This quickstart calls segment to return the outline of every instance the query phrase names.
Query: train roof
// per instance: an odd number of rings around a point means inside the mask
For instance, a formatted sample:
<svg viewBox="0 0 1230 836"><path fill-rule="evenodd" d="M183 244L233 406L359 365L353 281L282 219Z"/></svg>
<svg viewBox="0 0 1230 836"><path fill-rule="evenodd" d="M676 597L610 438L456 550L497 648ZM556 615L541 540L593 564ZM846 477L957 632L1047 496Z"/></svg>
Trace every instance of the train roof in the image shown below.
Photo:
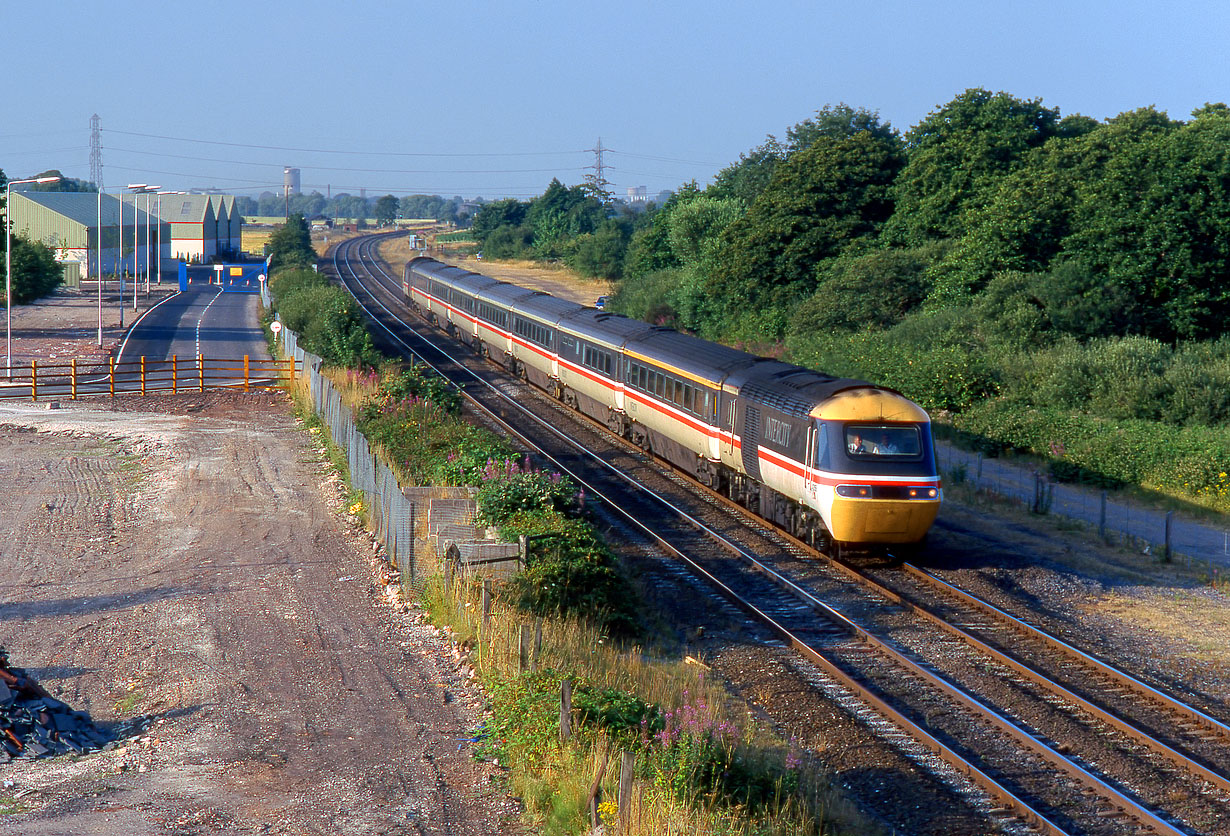
<svg viewBox="0 0 1230 836"><path fill-rule="evenodd" d="M621 349L628 340L653 330L654 327L640 320L631 319L622 315L599 310L591 307L585 307L562 318L556 326L561 330L592 341L604 344L616 349Z"/></svg>
<svg viewBox="0 0 1230 836"><path fill-rule="evenodd" d="M554 325L563 317L581 310L586 307L578 303L562 299L543 292L535 292L529 295L518 297L510 306L512 312L520 315L532 317L546 323Z"/></svg>
<svg viewBox="0 0 1230 836"><path fill-rule="evenodd" d="M718 387L732 371L755 363L758 358L745 352L707 341L670 329L656 328L643 336L631 339L625 346L625 351L629 356L642 358L655 364L681 373L685 376L697 379Z"/></svg>
<svg viewBox="0 0 1230 836"><path fill-rule="evenodd" d="M450 283L466 277L479 277L496 281L486 276L443 263L431 258L421 256L415 258L408 262L409 268L415 271Z"/></svg>
<svg viewBox="0 0 1230 836"><path fill-rule="evenodd" d="M762 360L754 365L733 373L727 381L726 386L737 389L740 396L768 405L786 414L804 417L811 415L816 406L847 390L881 388L862 380L835 377L799 366L774 360Z"/></svg>
<svg viewBox="0 0 1230 836"><path fill-rule="evenodd" d="M510 308L516 300L537 294L539 292L506 282L498 281L481 289L477 296L484 301L491 302L504 308Z"/></svg>

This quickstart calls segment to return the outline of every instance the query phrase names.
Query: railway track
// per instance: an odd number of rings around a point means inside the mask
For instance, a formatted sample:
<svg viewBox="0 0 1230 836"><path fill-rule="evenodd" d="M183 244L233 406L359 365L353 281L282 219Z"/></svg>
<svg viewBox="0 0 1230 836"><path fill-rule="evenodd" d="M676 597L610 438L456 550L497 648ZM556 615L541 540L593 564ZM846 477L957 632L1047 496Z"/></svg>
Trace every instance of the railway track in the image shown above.
<svg viewBox="0 0 1230 836"><path fill-rule="evenodd" d="M470 399L495 422L537 429L512 431L625 514L625 518L779 639L986 791L1004 811L1044 833L1230 833L1230 726L1138 680L907 564L898 570L858 569L822 557L758 520L733 516L725 500L670 472L543 395L529 399L525 385L472 358L455 342L444 349L420 343L400 313L401 283L365 252L373 239L355 239L337 248L335 266L341 279L400 350L413 350L452 379L470 379Z"/></svg>

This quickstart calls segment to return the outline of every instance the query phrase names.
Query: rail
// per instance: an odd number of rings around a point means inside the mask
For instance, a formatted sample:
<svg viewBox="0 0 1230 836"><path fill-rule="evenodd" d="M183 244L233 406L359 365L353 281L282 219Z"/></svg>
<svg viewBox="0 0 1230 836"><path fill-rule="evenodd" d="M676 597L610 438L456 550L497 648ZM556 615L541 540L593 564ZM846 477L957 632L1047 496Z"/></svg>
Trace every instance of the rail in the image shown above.
<svg viewBox="0 0 1230 836"><path fill-rule="evenodd" d="M66 363L42 363L33 359L27 369L14 367L7 376L0 378L0 398L37 401L41 398L66 397L73 399L86 395L147 394L153 392L203 392L207 389L233 388L242 390L278 388L294 382L298 371L295 359L260 359L245 355L241 358L209 358L199 354L194 357L181 359L175 354L168 360L143 357L129 361L81 362L77 357Z"/></svg>

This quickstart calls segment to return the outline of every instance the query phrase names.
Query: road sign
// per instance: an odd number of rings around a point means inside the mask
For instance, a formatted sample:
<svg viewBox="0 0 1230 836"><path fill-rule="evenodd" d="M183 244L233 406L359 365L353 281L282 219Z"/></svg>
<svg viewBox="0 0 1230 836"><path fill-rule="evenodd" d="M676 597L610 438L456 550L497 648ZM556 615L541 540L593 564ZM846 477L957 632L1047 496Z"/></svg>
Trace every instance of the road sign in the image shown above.
<svg viewBox="0 0 1230 836"><path fill-rule="evenodd" d="M275 321L270 324L270 329L275 336L282 330L282 325L279 321Z"/></svg>

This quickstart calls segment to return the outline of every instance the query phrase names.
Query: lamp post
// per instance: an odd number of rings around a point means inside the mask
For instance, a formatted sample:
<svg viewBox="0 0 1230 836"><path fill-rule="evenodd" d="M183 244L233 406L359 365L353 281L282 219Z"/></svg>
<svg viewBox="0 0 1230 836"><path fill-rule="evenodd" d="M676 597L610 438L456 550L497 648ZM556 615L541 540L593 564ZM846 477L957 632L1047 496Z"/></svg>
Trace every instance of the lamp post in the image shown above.
<svg viewBox="0 0 1230 836"><path fill-rule="evenodd" d="M139 252L139 239L138 195L145 193L151 188L148 184L129 184L126 188L132 192L134 197L133 220L133 247L134 251L133 258L133 311L136 312L138 308L137 293L138 286L139 268L138 256Z"/></svg>
<svg viewBox="0 0 1230 836"><path fill-rule="evenodd" d="M157 284L161 285L162 241L161 236L162 232L161 199L163 195L181 195L186 192L181 191L158 191L157 214L158 244L157 250L158 254Z"/></svg>
<svg viewBox="0 0 1230 836"><path fill-rule="evenodd" d="M103 343L103 315L102 292L103 277L102 257L103 253L102 240L103 235L102 216L102 189L99 183L97 194L97 293L97 323L98 327L97 340L97 347L101 350Z"/></svg>
<svg viewBox="0 0 1230 836"><path fill-rule="evenodd" d="M146 205L146 260L145 283L145 291L148 298L150 290L151 268L150 258L151 246L150 226L151 227L150 209L152 208L152 195L160 189L160 186L147 186L144 192L147 198Z"/></svg>
<svg viewBox="0 0 1230 836"><path fill-rule="evenodd" d="M7 181L5 189L6 193L5 210L6 245L6 361L5 374L6 378L11 378L12 364L12 322L11 318L12 298L11 232L12 222L11 186L30 183L44 184L57 182L62 178L58 176L43 177Z"/></svg>

